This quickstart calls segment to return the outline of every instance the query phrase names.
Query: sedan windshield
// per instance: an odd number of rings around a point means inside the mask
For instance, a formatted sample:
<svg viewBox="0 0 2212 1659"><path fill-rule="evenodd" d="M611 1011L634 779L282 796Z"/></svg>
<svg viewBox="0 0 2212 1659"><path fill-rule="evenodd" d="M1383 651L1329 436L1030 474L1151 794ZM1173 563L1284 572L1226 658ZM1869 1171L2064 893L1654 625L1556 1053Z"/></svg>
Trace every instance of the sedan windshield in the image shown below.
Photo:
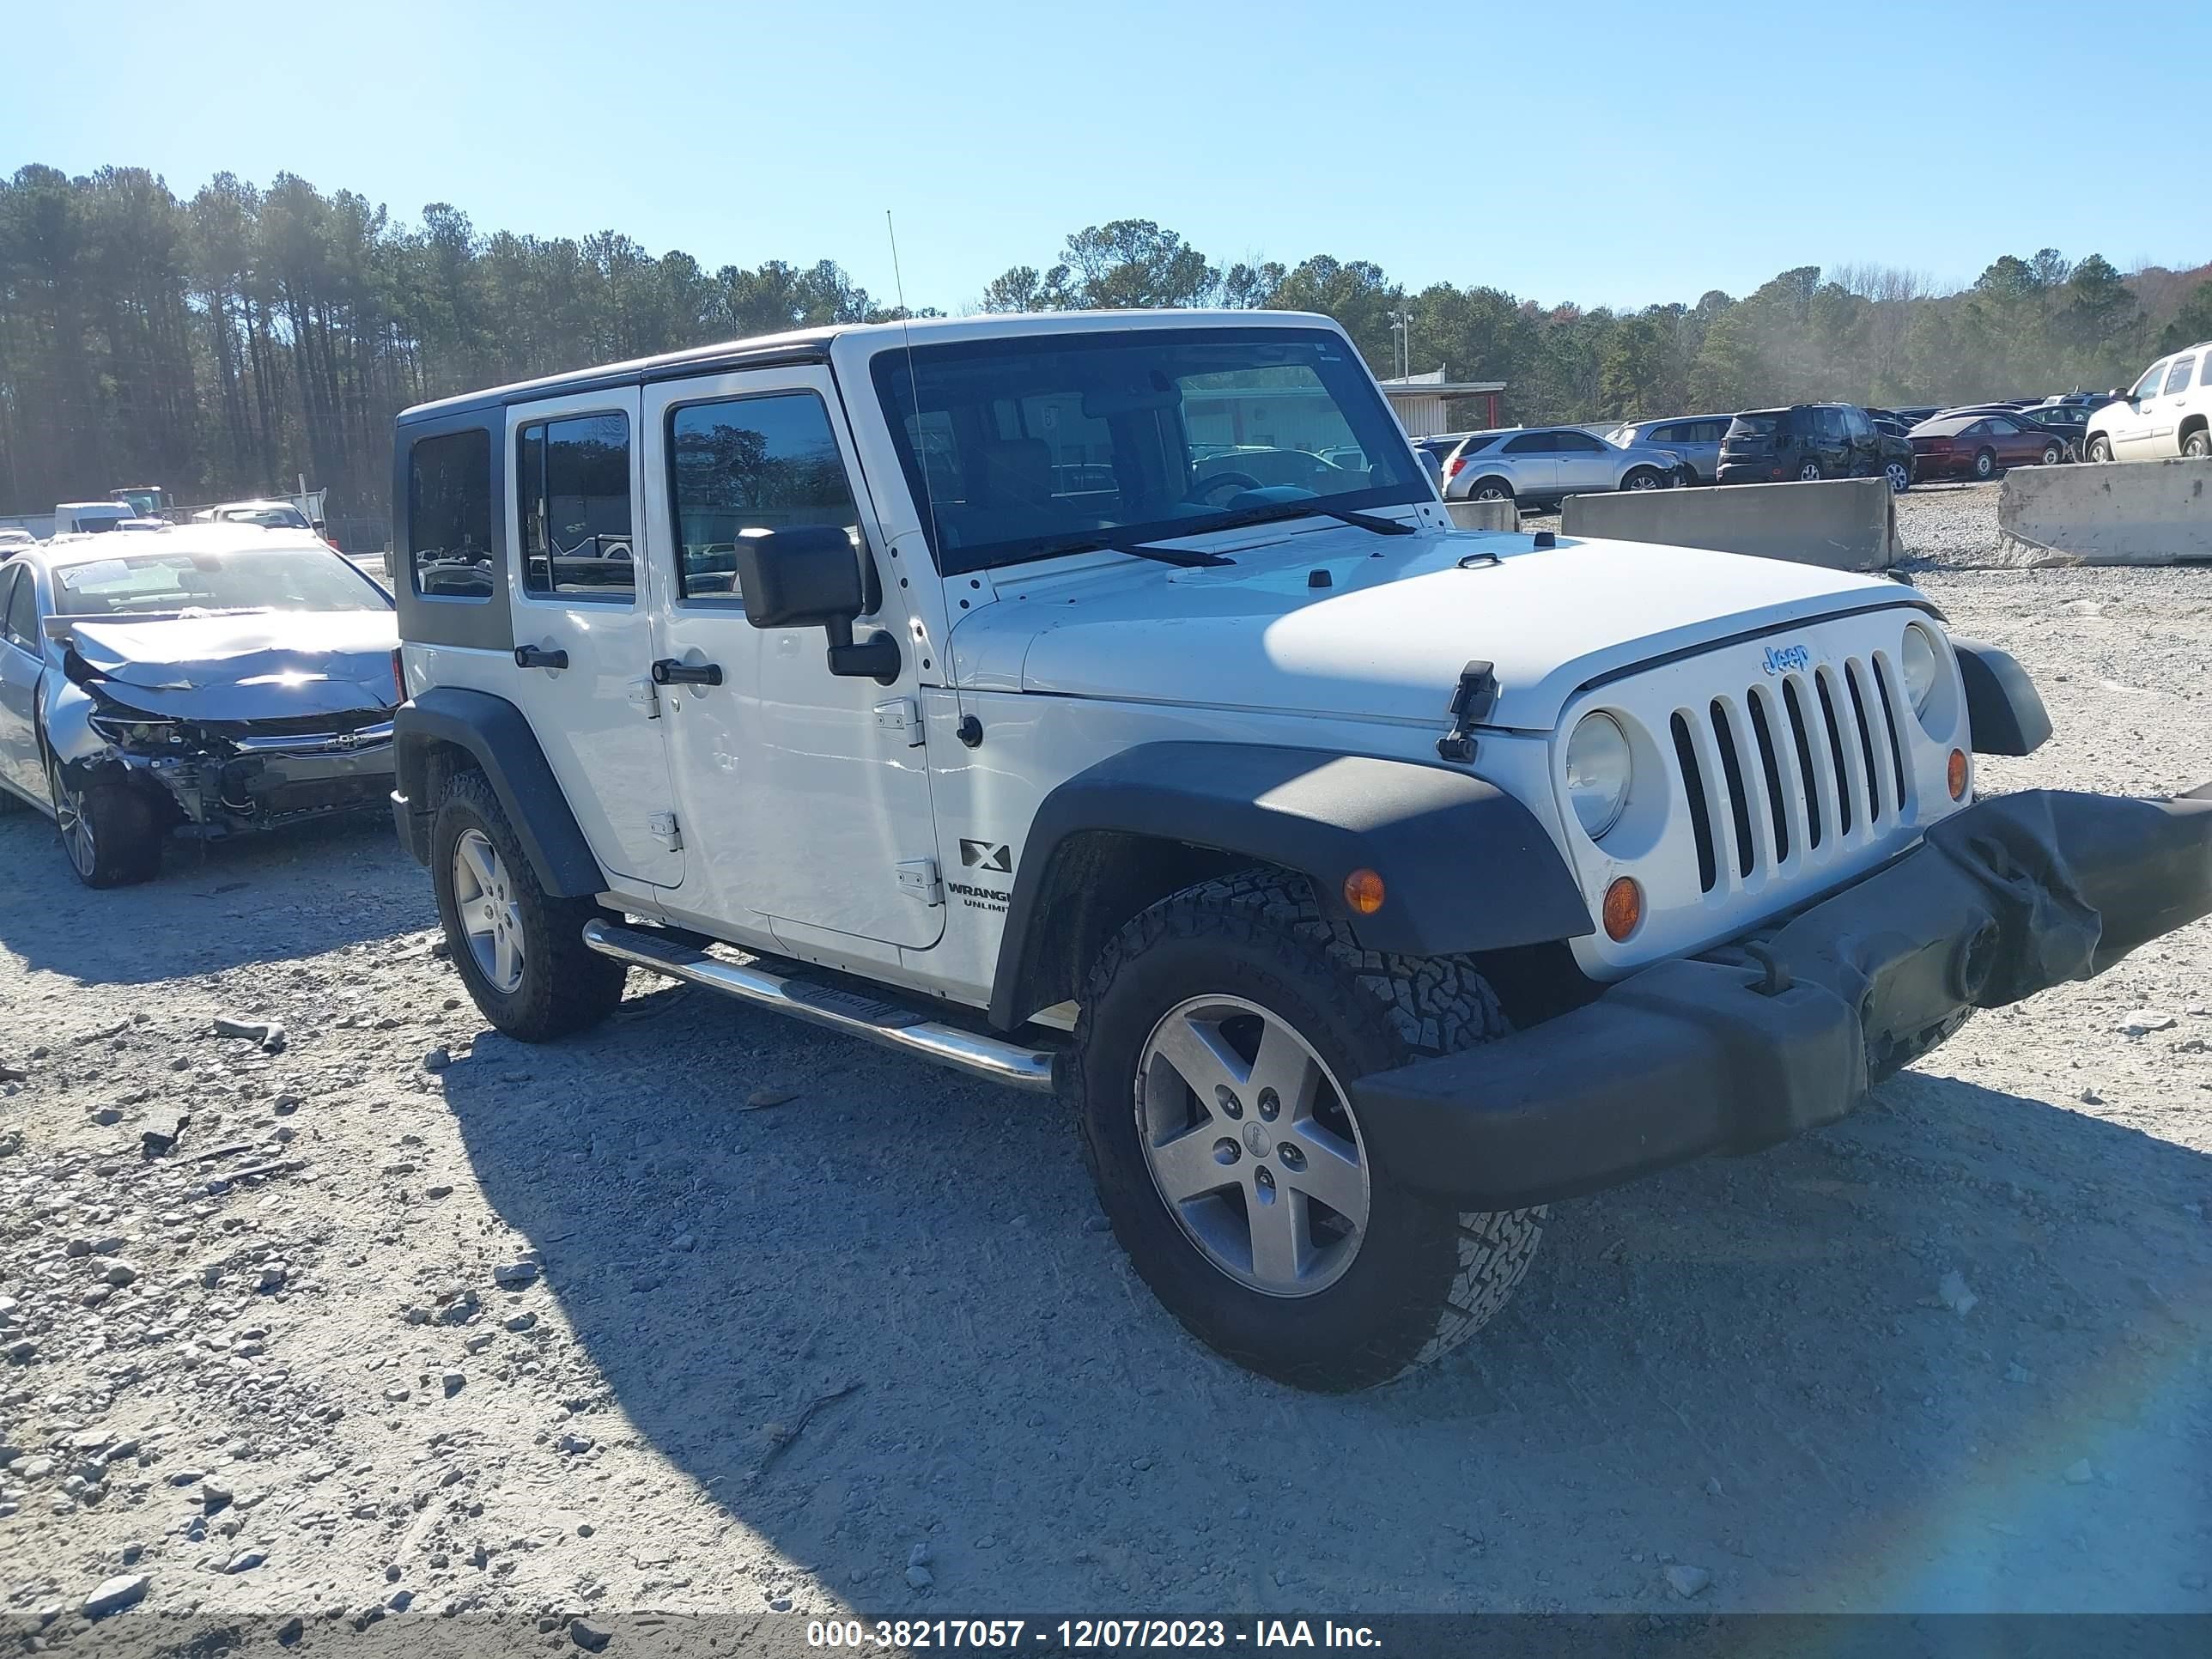
<svg viewBox="0 0 2212 1659"><path fill-rule="evenodd" d="M390 604L373 584L335 555L310 549L256 550L217 553L166 551L94 560L61 566L53 573L58 613L64 616L123 617L170 615L181 611L323 611L388 609Z"/></svg>
<svg viewBox="0 0 2212 1659"><path fill-rule="evenodd" d="M1432 501L1435 494L1364 367L1340 337L1326 331L1230 327L1018 337L878 352L872 372L940 571L951 574L1048 556L1098 535L1128 543L1181 538L1228 526L1253 508L1321 497L1333 511Z"/></svg>

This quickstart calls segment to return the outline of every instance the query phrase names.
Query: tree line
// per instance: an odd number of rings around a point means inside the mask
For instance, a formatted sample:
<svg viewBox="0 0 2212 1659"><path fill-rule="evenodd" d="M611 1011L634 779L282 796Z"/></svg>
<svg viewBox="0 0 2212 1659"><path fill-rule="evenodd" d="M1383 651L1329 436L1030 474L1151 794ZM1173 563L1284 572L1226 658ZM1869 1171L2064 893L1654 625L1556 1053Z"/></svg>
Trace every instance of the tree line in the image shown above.
<svg viewBox="0 0 2212 1659"><path fill-rule="evenodd" d="M392 416L408 404L490 384L779 329L896 317L831 260L708 270L679 250L656 256L611 230L577 240L478 230L454 207L433 204L410 225L361 196L281 173L265 190L222 173L183 200L146 169L110 167L77 179L35 164L0 182L0 512L33 513L126 484L160 483L185 501L282 490L297 473L331 490L334 520L372 525L387 511ZM1506 419L1524 422L1646 417L1828 397L1891 406L2124 384L2162 346L2212 336L2212 270L2123 274L2101 256L2005 255L1956 293L1888 266L1797 267L1740 299L1723 293L1632 311L1537 303L1481 283L1408 289L1373 262L1317 254L1297 263L1217 263L1173 231L1139 219L1077 231L1048 264L1006 270L962 310L1213 306L1316 310L1340 321L1377 374L1395 373L1402 337L1414 368L1507 382Z"/></svg>

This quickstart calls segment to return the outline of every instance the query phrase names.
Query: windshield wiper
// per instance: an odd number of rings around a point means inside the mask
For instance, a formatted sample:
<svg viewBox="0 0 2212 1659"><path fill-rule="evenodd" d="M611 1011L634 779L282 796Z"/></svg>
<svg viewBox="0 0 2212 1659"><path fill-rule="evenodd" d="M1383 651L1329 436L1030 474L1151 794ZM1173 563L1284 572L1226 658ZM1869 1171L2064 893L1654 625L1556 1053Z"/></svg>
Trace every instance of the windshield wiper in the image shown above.
<svg viewBox="0 0 2212 1659"><path fill-rule="evenodd" d="M1416 533L1417 526L1370 514L1328 505L1323 498L1316 498L1268 503L1231 514L1210 522L1205 532L1285 520L1304 516L1324 516L1378 534L1395 536Z"/></svg>
<svg viewBox="0 0 2212 1659"><path fill-rule="evenodd" d="M1179 550L1162 546L1154 542L1128 538L1107 532L1041 543L1027 556L1032 558L1044 558L1096 550L1111 550L1186 568L1227 566L1235 562L1222 555L1194 550Z"/></svg>

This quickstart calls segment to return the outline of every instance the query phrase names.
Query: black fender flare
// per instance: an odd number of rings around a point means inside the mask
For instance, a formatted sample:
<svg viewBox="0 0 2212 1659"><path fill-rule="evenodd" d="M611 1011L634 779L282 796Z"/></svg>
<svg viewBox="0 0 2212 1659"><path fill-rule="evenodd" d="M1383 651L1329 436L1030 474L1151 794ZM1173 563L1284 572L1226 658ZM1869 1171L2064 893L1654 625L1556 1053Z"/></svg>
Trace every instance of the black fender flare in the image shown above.
<svg viewBox="0 0 2212 1659"><path fill-rule="evenodd" d="M397 802L422 830L420 838L403 830L403 837L418 859L427 857L428 778L429 757L436 744L451 743L472 757L504 810L544 891L557 897L593 896L606 890L607 881L523 712L510 702L489 693L460 687L438 686L401 705L393 718Z"/></svg>
<svg viewBox="0 0 2212 1659"><path fill-rule="evenodd" d="M990 1012L994 1024L1009 1030L1036 1011L1030 1003L1054 911L1071 896L1082 860L1061 856L1077 838L1103 831L1265 861L1306 876L1325 915L1348 922L1363 948L1417 956L1449 955L1546 943L1591 933L1595 926L1577 882L1551 838L1527 805L1486 780L1446 766L1327 750L1235 743L1163 740L1127 749L1066 780L1043 798L1021 844L996 965ZM1381 875L1386 892L1382 908L1370 915L1352 913L1343 895L1346 877L1364 868Z"/></svg>
<svg viewBox="0 0 2212 1659"><path fill-rule="evenodd" d="M1972 744L1975 752L2014 757L2030 755L2051 737L2053 729L2044 705L2028 674L2010 654L1993 646L1954 635L1950 641L1958 659L1966 695Z"/></svg>

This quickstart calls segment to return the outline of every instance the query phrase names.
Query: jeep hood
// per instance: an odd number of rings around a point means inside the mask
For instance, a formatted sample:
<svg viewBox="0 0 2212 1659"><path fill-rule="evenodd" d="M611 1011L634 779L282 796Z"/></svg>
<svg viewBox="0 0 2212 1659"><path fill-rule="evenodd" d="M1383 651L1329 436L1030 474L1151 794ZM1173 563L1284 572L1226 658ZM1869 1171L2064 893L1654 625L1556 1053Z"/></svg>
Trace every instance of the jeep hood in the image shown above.
<svg viewBox="0 0 2212 1659"><path fill-rule="evenodd" d="M70 677L88 679L116 701L146 713L186 720L240 720L387 708L394 703L392 653L398 647L396 616L389 611L274 611L144 621L76 620L70 630L72 653L82 667Z"/></svg>
<svg viewBox="0 0 2212 1659"><path fill-rule="evenodd" d="M1447 704L1462 668L1474 659L1493 662L1500 690L1486 726L1548 731L1574 691L1595 678L1699 646L1846 611L1928 602L1893 581L1760 557L1650 544L1564 538L1542 550L1527 534L1431 532L1395 538L1334 526L1232 552L1234 566L1181 570L1127 560L1027 576L1018 568L996 573L997 601L962 621L952 638L954 671L962 686L1121 700L1382 720L1444 728Z"/></svg>

